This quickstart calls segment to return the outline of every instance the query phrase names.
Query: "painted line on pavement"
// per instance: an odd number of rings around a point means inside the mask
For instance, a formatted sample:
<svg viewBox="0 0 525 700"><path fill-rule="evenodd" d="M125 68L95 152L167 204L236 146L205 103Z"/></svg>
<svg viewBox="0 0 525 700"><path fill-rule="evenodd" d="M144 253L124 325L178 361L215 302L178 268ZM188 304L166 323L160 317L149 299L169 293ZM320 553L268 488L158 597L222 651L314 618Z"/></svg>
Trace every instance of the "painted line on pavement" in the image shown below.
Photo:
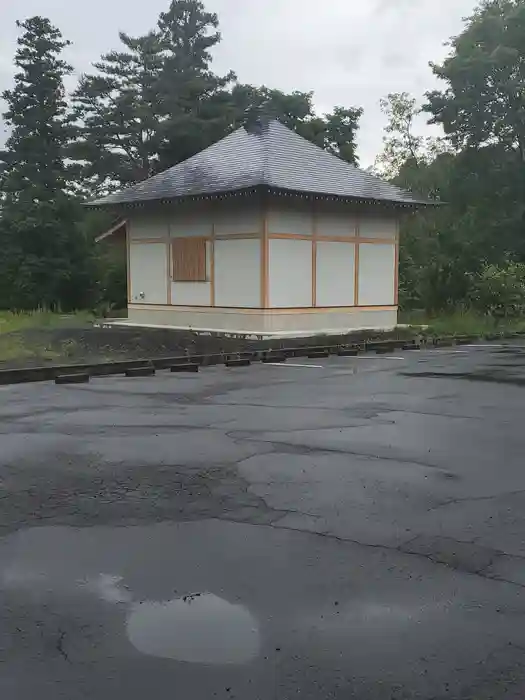
<svg viewBox="0 0 525 700"><path fill-rule="evenodd" d="M407 357L384 356L366 357L368 356L359 356L352 358L348 358L348 359L371 360L385 360L404 361L408 359Z"/></svg>
<svg viewBox="0 0 525 700"><path fill-rule="evenodd" d="M429 353L448 354L469 354L467 350L459 350L437 349L432 349L425 352ZM464 346L467 347L471 347L469 346Z"/></svg>
<svg viewBox="0 0 525 700"><path fill-rule="evenodd" d="M497 344L473 344L471 345L467 345L464 347L471 348L498 348L511 347L506 345L501 344L495 345Z"/></svg>
<svg viewBox="0 0 525 700"><path fill-rule="evenodd" d="M279 367L284 368L288 367L297 368L319 368L323 369L325 367L321 365L305 364L287 363L264 363L268 366Z"/></svg>

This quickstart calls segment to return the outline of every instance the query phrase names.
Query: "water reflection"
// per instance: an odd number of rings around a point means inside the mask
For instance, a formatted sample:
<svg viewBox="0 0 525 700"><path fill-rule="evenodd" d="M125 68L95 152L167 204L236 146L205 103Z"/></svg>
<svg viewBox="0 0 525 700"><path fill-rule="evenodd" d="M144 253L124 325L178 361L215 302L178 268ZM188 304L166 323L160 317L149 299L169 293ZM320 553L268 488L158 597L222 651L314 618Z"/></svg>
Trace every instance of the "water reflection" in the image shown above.
<svg viewBox="0 0 525 700"><path fill-rule="evenodd" d="M5 588L27 589L35 594L58 593L65 597L82 591L102 602L123 608L126 615L125 628L128 639L137 650L147 655L184 662L210 664L244 664L256 658L260 645L260 636L257 621L249 611L241 605L231 603L211 593L197 593L166 601L137 601L130 589L126 587L121 576L104 573L78 580L56 577L51 573L13 566L7 569L0 577L0 585Z"/></svg>
<svg viewBox="0 0 525 700"><path fill-rule="evenodd" d="M186 662L213 664L239 664L248 662L257 656L260 640L256 621L245 607L232 604L210 593L205 593L164 602L144 602L132 604L127 620L127 636L135 648L144 654Z"/></svg>

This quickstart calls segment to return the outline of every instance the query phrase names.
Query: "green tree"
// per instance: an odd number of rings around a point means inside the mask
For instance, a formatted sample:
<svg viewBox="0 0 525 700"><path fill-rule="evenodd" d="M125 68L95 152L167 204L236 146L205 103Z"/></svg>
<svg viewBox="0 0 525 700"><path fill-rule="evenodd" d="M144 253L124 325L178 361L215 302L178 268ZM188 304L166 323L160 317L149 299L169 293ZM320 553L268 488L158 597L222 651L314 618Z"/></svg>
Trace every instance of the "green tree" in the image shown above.
<svg viewBox="0 0 525 700"><path fill-rule="evenodd" d="M401 168L408 163L418 166L422 159L423 137L414 134L414 122L420 111L417 106L417 100L404 91L403 93L390 93L387 97L380 100L381 110L388 120L383 138L383 151L376 159L374 168L381 176L391 179L399 175Z"/></svg>
<svg viewBox="0 0 525 700"><path fill-rule="evenodd" d="M0 222L0 244L2 248L0 259L0 303L4 308L77 307L84 304L89 287L87 242L77 228L77 221L81 215L78 202L71 192L70 174L64 160L64 153L71 136L71 127L65 96L63 79L72 69L61 57L62 50L69 44L47 18L37 16L16 24L22 30L14 62L17 69L13 89L5 91L2 96L9 106L3 117L10 130L5 150L1 155L3 199Z"/></svg>
<svg viewBox="0 0 525 700"><path fill-rule="evenodd" d="M523 236L525 205L525 163L524 159L525 129L525 0L485 0L467 21L464 31L451 41L451 52L442 65L433 65L434 74L444 82L444 89L428 93L424 111L430 115L431 122L443 126L451 148L431 151L423 147L421 159L418 154L418 144L400 138L399 124L388 135L395 158L387 159L393 166L390 172L397 184L411 188L447 203L437 209L423 211L403 222L401 243L401 290L406 305L423 307L434 311L460 304L472 304L476 295L471 291L484 283L483 276L487 269L497 269L501 279L512 277L512 265L525 261L525 246ZM412 111L400 109L397 113L407 137Z"/></svg>
<svg viewBox="0 0 525 700"><path fill-rule="evenodd" d="M158 85L163 59L159 38L154 32L136 39L120 32L120 39L124 49L106 54L93 66L98 70L96 74L83 76L73 97L78 128L77 137L70 150L70 155L78 164L77 169L78 177L88 192L105 191L144 179L153 173L158 162L160 111L158 103Z"/></svg>
<svg viewBox="0 0 525 700"><path fill-rule="evenodd" d="M427 93L428 103L424 109L430 113L432 122L442 124L446 132L458 147L477 147L488 144L499 143L519 153L521 162L525 162L525 0L484 0L467 23L465 30L450 42L452 51L442 65L432 64L434 75L446 83L446 88Z"/></svg>
<svg viewBox="0 0 525 700"><path fill-rule="evenodd" d="M345 108L340 106L336 106L333 111L324 115L321 119L319 126L322 124L323 128L319 130L321 137L320 143L318 138L312 138L311 140L335 155L352 164L358 165L357 148L356 136L359 126L359 120L363 113L362 108L358 107Z"/></svg>
<svg viewBox="0 0 525 700"><path fill-rule="evenodd" d="M224 110L230 98L222 93L234 76L230 73L224 77L217 76L210 70L211 58L210 50L220 41L217 16L206 11L200 0L171 0L168 11L160 15L156 29L141 37L133 38L121 32L122 49L105 55L94 65L96 73L83 76L73 97L79 131L78 139L72 150L87 189L98 192L140 181L195 154L223 135L228 119Z"/></svg>
<svg viewBox="0 0 525 700"><path fill-rule="evenodd" d="M316 114L313 102L313 92L294 91L289 93L263 86L259 87L243 84L234 84L229 97L223 95L226 120L224 133L241 126L256 114L262 112L278 119L286 126L317 145L353 164L357 164L357 151L356 137L363 109L356 107L347 108L335 107L333 112L320 116Z"/></svg>
<svg viewBox="0 0 525 700"><path fill-rule="evenodd" d="M212 58L211 51L221 40L217 14L207 12L201 0L172 0L167 12L161 14L158 21L158 35L164 54L164 59L158 87L158 97L162 115L159 131L161 142L159 154L159 169L163 170L190 157L223 136L225 132L225 117L224 106L226 99L225 91L235 79L235 75L231 70L226 76L218 76L210 69Z"/></svg>
<svg viewBox="0 0 525 700"><path fill-rule="evenodd" d="M380 100L381 109L388 121L383 138L383 151L377 156L373 169L379 175L388 179L392 179L398 177L402 169L417 169L440 154L451 149L444 139L435 137L425 137L415 132L415 124L422 111L416 99L407 92L401 93L390 93L387 97ZM414 186L415 182L411 181L409 186Z"/></svg>

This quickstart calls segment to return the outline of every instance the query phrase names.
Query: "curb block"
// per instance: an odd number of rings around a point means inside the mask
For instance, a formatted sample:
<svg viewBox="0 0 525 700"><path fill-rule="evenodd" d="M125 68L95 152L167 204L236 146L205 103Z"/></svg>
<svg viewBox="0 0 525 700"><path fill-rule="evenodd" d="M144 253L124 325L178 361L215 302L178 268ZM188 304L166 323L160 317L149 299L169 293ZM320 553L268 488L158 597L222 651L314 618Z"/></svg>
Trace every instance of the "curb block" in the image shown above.
<svg viewBox="0 0 525 700"><path fill-rule="evenodd" d="M476 336L471 336L468 335L464 336L457 336L456 339L456 343L459 345L466 345L476 341L479 338Z"/></svg>
<svg viewBox="0 0 525 700"><path fill-rule="evenodd" d="M525 332L489 333L480 336L464 335L408 340L406 339L364 342L356 345L304 346L289 348L261 349L230 354L218 353L206 355L192 355L186 354L169 357L84 364L21 368L0 370L0 385L16 384L33 382L54 381L58 384L87 382L90 378L120 375L143 377L155 375L155 370L167 370L173 372L198 372L201 367L220 365L231 367L249 366L253 362L260 361L265 364L286 362L288 358L328 358L332 354L344 357L353 357L361 352L374 351L378 354L384 354L399 349L415 351L430 347L446 347L452 345L467 345L479 339L494 340L525 337Z"/></svg>
<svg viewBox="0 0 525 700"><path fill-rule="evenodd" d="M195 363L182 363L180 364L174 364L169 367L170 372L174 373L178 372L183 373L181 372L188 373L195 373L199 372L199 364Z"/></svg>
<svg viewBox="0 0 525 700"><path fill-rule="evenodd" d="M321 350L313 350L309 352L308 352L307 356L309 359L324 358L328 358L330 354L328 349L324 350L325 349Z"/></svg>
<svg viewBox="0 0 525 700"><path fill-rule="evenodd" d="M55 383L58 385L73 384L77 384L88 383L90 380L90 375L87 373L75 373L73 374L63 374L55 376Z"/></svg>
<svg viewBox="0 0 525 700"><path fill-rule="evenodd" d="M359 353L359 349L357 348L351 349L353 348L342 348L337 351L337 355L341 357L353 357L358 355Z"/></svg>
<svg viewBox="0 0 525 700"><path fill-rule="evenodd" d="M286 355L281 353L275 353L273 356L271 353L267 353L262 357L261 362L264 364L269 364L286 363L287 359Z"/></svg>
<svg viewBox="0 0 525 700"><path fill-rule="evenodd" d="M151 366L144 366L146 367L131 368L125 371L125 377L147 377L155 375L156 371L155 367Z"/></svg>
<svg viewBox="0 0 525 700"><path fill-rule="evenodd" d="M225 366L229 368L242 367L250 366L252 362L251 359L245 358L240 358L238 359L234 359L228 360L225 362Z"/></svg>
<svg viewBox="0 0 525 700"><path fill-rule="evenodd" d="M453 337L445 337L441 338L435 338L433 342L433 343L435 347L449 347L453 346L457 344L457 339Z"/></svg>

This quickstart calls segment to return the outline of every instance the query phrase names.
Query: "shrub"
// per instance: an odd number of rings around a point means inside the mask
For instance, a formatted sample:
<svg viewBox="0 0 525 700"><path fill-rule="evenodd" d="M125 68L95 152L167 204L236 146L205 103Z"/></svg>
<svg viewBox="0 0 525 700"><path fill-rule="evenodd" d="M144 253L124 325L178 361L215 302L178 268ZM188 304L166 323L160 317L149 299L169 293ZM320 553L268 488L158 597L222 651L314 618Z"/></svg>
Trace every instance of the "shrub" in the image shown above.
<svg viewBox="0 0 525 700"><path fill-rule="evenodd" d="M470 276L470 288L468 298L470 306L477 311L499 318L514 318L525 315L525 264L512 262L503 267L495 265L485 265L479 274Z"/></svg>

